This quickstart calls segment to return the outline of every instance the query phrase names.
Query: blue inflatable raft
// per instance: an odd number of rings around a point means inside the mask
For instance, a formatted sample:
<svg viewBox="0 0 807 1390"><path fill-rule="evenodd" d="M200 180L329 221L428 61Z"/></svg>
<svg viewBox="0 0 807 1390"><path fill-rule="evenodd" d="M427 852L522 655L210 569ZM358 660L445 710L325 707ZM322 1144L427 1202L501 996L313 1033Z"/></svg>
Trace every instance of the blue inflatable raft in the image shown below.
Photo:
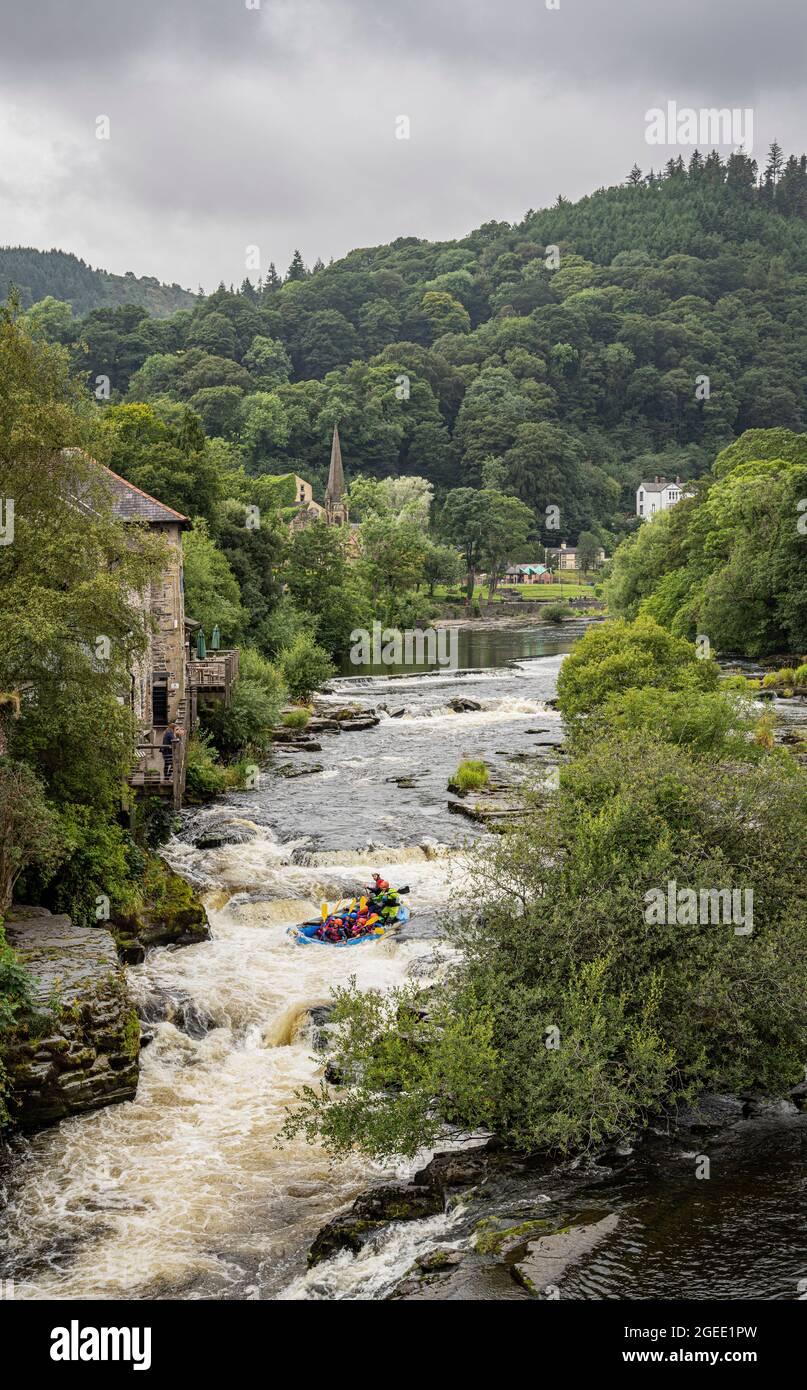
<svg viewBox="0 0 807 1390"><path fill-rule="evenodd" d="M406 904L400 903L397 917L391 924L385 925L378 923L366 935L337 942L328 941L317 937L316 932L322 925L322 919L303 923L287 929L287 934L294 939L297 944L303 946L312 944L332 948L342 948L359 946L377 941L390 934L410 920L410 908Z"/></svg>

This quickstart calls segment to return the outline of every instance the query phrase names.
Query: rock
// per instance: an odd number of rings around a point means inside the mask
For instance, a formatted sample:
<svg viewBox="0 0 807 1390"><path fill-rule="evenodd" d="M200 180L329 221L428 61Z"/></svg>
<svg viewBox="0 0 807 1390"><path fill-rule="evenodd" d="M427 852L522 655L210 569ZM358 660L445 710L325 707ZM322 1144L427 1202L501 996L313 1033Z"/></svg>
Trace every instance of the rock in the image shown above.
<svg viewBox="0 0 807 1390"><path fill-rule="evenodd" d="M305 730L310 734L328 732L338 734L342 730L339 721L333 718L316 716L309 720Z"/></svg>
<svg viewBox="0 0 807 1390"><path fill-rule="evenodd" d="M485 1144L473 1148L437 1153L424 1168L415 1173L413 1183L429 1188L439 1194L443 1207L453 1189L477 1185L486 1175L492 1146Z"/></svg>
<svg viewBox="0 0 807 1390"><path fill-rule="evenodd" d="M211 1015L196 1001L188 994L160 989L154 991L139 1003L139 1013L142 1022L149 1024L161 1022L170 1022L179 1030L197 1040L205 1036L216 1024Z"/></svg>
<svg viewBox="0 0 807 1390"><path fill-rule="evenodd" d="M790 1100L801 1110L807 1109L807 1080L805 1080L795 1086L790 1093Z"/></svg>
<svg viewBox="0 0 807 1390"><path fill-rule="evenodd" d="M406 706L401 706L394 709L390 709L388 712L389 717L396 719L403 717L406 712Z"/></svg>
<svg viewBox="0 0 807 1390"><path fill-rule="evenodd" d="M342 730L347 732L367 730L376 726L380 723L379 717L374 714L366 714L359 717L351 718L340 721L340 726Z"/></svg>
<svg viewBox="0 0 807 1390"><path fill-rule="evenodd" d="M4 1036L3 1062L7 1072L9 1088L8 1106L13 1124L26 1131L38 1129L65 1117L133 1098L137 1090L140 1025L119 961L114 938L106 926L79 927L66 916L49 914L46 910L19 906L12 909L6 921L6 939L34 980L33 993L36 1013L20 1019Z"/></svg>
<svg viewBox="0 0 807 1390"><path fill-rule="evenodd" d="M687 1131L694 1134L705 1133L712 1133L728 1128L743 1118L745 1103L740 1097L733 1095L710 1095L702 1096L693 1107L683 1107L673 1114L674 1128L680 1132Z"/></svg>
<svg viewBox="0 0 807 1390"><path fill-rule="evenodd" d="M206 911L191 885L161 860L154 859L159 868L150 881L152 897L145 906L130 913L113 915L110 924L123 960L128 963L140 963L147 949L157 945L190 945L210 939L210 929Z"/></svg>
<svg viewBox="0 0 807 1390"><path fill-rule="evenodd" d="M290 763L277 766L276 771L279 776L290 779L322 772L324 768L322 764L313 764L301 766L296 766Z"/></svg>
<svg viewBox="0 0 807 1390"><path fill-rule="evenodd" d="M372 1234L393 1221L414 1221L442 1213L444 1208L442 1199L437 1191L431 1188L410 1184L378 1187L358 1197L348 1212L329 1222L318 1234L309 1250L308 1263L311 1268L345 1248L357 1254Z"/></svg>
<svg viewBox="0 0 807 1390"><path fill-rule="evenodd" d="M481 703L472 699L457 696L450 699L447 703L449 708L459 713L480 711L482 707Z"/></svg>
<svg viewBox="0 0 807 1390"><path fill-rule="evenodd" d="M308 751L321 751L321 744L310 736L308 730L276 729L272 735L273 743L284 747L287 752Z"/></svg>
<svg viewBox="0 0 807 1390"><path fill-rule="evenodd" d="M193 842L198 849L206 850L226 845L237 845L250 842L255 839L258 833L257 828L243 822L223 817L205 821L201 830L194 838Z"/></svg>
<svg viewBox="0 0 807 1390"><path fill-rule="evenodd" d="M333 1005L321 1005L309 1009L308 1014L312 1027L312 1045L316 1051L323 1052L329 1047L328 1029L333 1013Z"/></svg>
<svg viewBox="0 0 807 1390"><path fill-rule="evenodd" d="M618 1214L611 1214L592 1224L572 1227L528 1242L525 1256L513 1265L513 1273L518 1282L532 1293L540 1293L550 1286L557 1287L569 1267L595 1248L616 1229L619 1219Z"/></svg>

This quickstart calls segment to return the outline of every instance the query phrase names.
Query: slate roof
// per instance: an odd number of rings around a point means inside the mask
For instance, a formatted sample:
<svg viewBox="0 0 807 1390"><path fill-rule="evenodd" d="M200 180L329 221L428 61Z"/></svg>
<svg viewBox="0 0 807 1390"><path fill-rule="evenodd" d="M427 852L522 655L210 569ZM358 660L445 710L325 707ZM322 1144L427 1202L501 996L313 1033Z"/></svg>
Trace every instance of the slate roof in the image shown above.
<svg viewBox="0 0 807 1390"><path fill-rule="evenodd" d="M97 465L109 480L112 494L113 513L122 521L141 520L157 525L178 524L184 528L191 525L189 518L169 507L122 478L101 464Z"/></svg>
<svg viewBox="0 0 807 1390"><path fill-rule="evenodd" d="M677 487L681 490L686 484L678 483L674 480L663 480L659 482L654 481L643 481L639 484L639 488L651 493L660 493L671 487Z"/></svg>

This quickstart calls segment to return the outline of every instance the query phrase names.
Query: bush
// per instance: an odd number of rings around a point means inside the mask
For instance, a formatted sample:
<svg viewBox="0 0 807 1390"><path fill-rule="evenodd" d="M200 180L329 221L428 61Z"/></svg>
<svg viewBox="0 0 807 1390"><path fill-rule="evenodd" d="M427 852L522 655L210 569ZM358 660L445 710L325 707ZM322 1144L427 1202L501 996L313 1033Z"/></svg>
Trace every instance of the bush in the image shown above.
<svg viewBox="0 0 807 1390"><path fill-rule="evenodd" d="M488 785L489 779L489 771L485 762L481 760L464 760L459 766L449 785L454 787L458 790L463 791L480 789Z"/></svg>
<svg viewBox="0 0 807 1390"><path fill-rule="evenodd" d="M18 1014L30 1011L33 1007L32 990L32 980L5 940L2 925L0 920L0 1051L2 1051L3 1035L13 1029ZM0 1131L9 1122L9 1114L5 1103L6 1089L6 1074L0 1059Z"/></svg>
<svg viewBox="0 0 807 1390"><path fill-rule="evenodd" d="M239 678L234 688L230 705L216 704L205 705L201 711L205 727L211 732L216 747L228 757L233 757L246 750L260 753L270 748L272 731L278 720L281 707L286 698L287 691L281 672L255 649L247 647L241 651Z"/></svg>
<svg viewBox="0 0 807 1390"><path fill-rule="evenodd" d="M295 729L305 729L310 721L311 711L307 708L300 706L285 713L282 718L282 723L284 727Z"/></svg>
<svg viewBox="0 0 807 1390"><path fill-rule="evenodd" d="M210 734L202 731L188 739L186 757L186 787L185 800L191 804L199 804L215 798L223 792L227 782L226 771L217 759Z"/></svg>
<svg viewBox="0 0 807 1390"><path fill-rule="evenodd" d="M312 637L316 637L317 619L313 615L303 610L298 609L290 597L284 596L258 626L256 638L260 650L273 659L279 658L283 651L292 647L297 637L303 632L308 632Z"/></svg>
<svg viewBox="0 0 807 1390"><path fill-rule="evenodd" d="M558 705L565 719L572 722L595 711L612 695L618 695L628 689L650 688L687 691L708 691L718 689L719 669L713 659L699 659L694 645L682 638L675 637L651 619L642 618L633 622L613 621L591 627L563 663L558 677Z"/></svg>
<svg viewBox="0 0 807 1390"><path fill-rule="evenodd" d="M335 673L335 668L327 652L315 642L310 633L300 632L290 649L282 653L280 660L280 666L290 694L294 700L305 701Z"/></svg>
<svg viewBox="0 0 807 1390"><path fill-rule="evenodd" d="M545 606L542 610L541 615L544 621L559 624L575 615L569 606L561 603L552 603Z"/></svg>
<svg viewBox="0 0 807 1390"><path fill-rule="evenodd" d="M11 902L15 885L26 869L37 868L46 874L64 854L65 846L57 816L46 800L44 786L26 764L1 756L0 761L0 915L6 911Z"/></svg>
<svg viewBox="0 0 807 1390"><path fill-rule="evenodd" d="M807 663L803 663L797 667L794 673L794 683L800 688L807 687Z"/></svg>
<svg viewBox="0 0 807 1390"><path fill-rule="evenodd" d="M37 893L57 912L66 912L78 925L93 926L98 924L99 899L108 898L112 910L128 910L138 899L137 879L141 865L141 854L124 828L94 808L70 803L59 808L59 817L66 854L55 879Z"/></svg>

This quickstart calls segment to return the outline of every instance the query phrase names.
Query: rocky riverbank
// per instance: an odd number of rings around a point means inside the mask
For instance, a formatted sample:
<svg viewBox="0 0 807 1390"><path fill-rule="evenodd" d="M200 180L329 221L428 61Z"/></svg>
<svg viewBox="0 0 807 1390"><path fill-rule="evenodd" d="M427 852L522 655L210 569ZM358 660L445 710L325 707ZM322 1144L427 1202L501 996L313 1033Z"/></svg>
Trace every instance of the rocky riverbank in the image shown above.
<svg viewBox="0 0 807 1390"><path fill-rule="evenodd" d="M11 910L5 926L6 939L33 980L34 1012L18 1024L4 1048L3 1061L7 1073L8 1105L13 1124L24 1130L36 1129L72 1115L134 1098L137 1089L140 1025L121 967L112 933L104 925L88 928L77 926L66 916L53 914L41 907L17 906Z"/></svg>
<svg viewBox="0 0 807 1390"><path fill-rule="evenodd" d="M91 927L79 927L66 915L54 914L42 906L14 905L5 922L5 938L33 981L33 1012L20 1017L11 1033L4 1035L2 1061L6 1073L7 1103L12 1126L30 1132L70 1116L134 1098L139 1081L140 1022L122 965L142 963L151 947L192 945L210 939L207 912L192 887L157 856L152 856L144 879L145 899L141 908Z"/></svg>
<svg viewBox="0 0 807 1390"><path fill-rule="evenodd" d="M694 1240L712 1194L726 1198L732 1187L741 1190L749 1157L781 1133L783 1149L807 1142L807 1083L801 1084L788 1100L720 1095L704 1097L699 1104L662 1118L630 1141L586 1158L559 1162L542 1156L527 1158L504 1148L495 1138L437 1154L407 1183L387 1184L365 1193L319 1232L310 1249L307 1285L313 1297L337 1296L348 1259L357 1266L386 1265L391 1274L380 1296L390 1300L422 1301L551 1299L581 1296L580 1286L603 1277L624 1297L646 1296L627 1286L631 1264L643 1240L652 1247L654 1227L640 1232L644 1204L649 1204L655 1223L673 1220L690 1229ZM417 1253L405 1269L395 1271L395 1249ZM703 1185L714 1176L722 1180L723 1193ZM671 1216L665 1216L662 1203L670 1203ZM604 1291L585 1296L618 1296Z"/></svg>

